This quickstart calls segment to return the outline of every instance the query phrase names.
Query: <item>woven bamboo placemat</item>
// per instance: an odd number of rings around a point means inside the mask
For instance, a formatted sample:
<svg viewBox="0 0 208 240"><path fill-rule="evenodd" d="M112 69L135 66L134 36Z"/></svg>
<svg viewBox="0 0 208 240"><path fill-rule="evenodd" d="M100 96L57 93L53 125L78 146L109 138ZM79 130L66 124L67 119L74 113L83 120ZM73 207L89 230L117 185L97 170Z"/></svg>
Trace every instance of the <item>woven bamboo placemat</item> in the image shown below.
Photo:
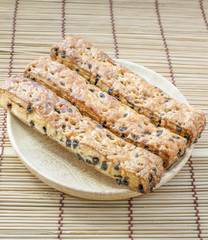
<svg viewBox="0 0 208 240"><path fill-rule="evenodd" d="M208 16L208 1L196 0L159 0L132 0L128 1L116 0L62 0L30 0L0 0L0 49L1 53L0 64L0 80L3 81L8 75L22 72L26 63L38 56L49 56L50 46L66 34L73 33L85 38L104 50L113 57L126 59L153 69L175 84L192 104L208 113L208 24L206 16ZM208 239L208 127L204 132L187 164L177 176L152 194L132 199L119 201L90 201L76 198L59 192L44 184L30 173L21 163L11 145L7 134L5 110L1 109L0 114L0 169L0 239L133 239Z"/></svg>

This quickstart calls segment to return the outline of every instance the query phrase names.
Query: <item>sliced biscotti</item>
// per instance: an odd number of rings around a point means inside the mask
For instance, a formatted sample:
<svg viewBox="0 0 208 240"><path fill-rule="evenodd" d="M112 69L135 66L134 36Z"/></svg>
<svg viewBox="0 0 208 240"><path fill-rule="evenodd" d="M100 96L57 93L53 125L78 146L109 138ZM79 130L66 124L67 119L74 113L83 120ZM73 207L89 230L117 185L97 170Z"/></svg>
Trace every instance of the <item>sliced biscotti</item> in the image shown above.
<svg viewBox="0 0 208 240"><path fill-rule="evenodd" d="M150 84L139 76L120 64L116 62L107 55L84 40L69 34L69 36L52 46L51 55L52 60L55 60L78 72L92 84L96 85L103 91L107 92L112 95L125 104L129 106L139 113L148 117L155 124L167 128L176 133L186 138L188 143L191 144L199 138L205 126L206 119L203 112L178 101L174 99L158 88Z"/></svg>
<svg viewBox="0 0 208 240"><path fill-rule="evenodd" d="M77 73L71 70L64 65L44 58L35 60L28 64L25 70L25 76L46 86L60 96L71 102L73 104L81 111L81 113L90 117L97 121L105 127L109 128L114 133L120 137L138 146L146 149L160 156L164 161L163 166L166 168L170 167L173 163L177 161L181 155L183 155L186 149L186 140L164 128L157 128L150 122L149 118L146 117L137 113L133 110L106 93L101 91L98 87L88 84L86 80Z"/></svg>
<svg viewBox="0 0 208 240"><path fill-rule="evenodd" d="M159 157L141 148L139 148L117 137L108 130L103 128L90 118L82 116L78 109L67 101L59 97L53 92L44 86L21 76L17 76L8 79L0 90L0 103L3 107L11 112L24 122L40 132L52 138L67 149L77 154L78 158L83 160L91 166L103 173L115 179L118 184L128 185L132 189L145 193L151 191L161 177L163 172L162 159Z"/></svg>

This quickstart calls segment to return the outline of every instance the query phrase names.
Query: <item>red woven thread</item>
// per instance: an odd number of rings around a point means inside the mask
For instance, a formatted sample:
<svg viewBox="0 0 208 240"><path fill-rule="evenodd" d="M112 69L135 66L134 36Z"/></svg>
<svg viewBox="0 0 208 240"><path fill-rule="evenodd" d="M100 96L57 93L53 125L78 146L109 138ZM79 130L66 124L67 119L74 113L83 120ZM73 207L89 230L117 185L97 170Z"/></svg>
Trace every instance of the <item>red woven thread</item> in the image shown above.
<svg viewBox="0 0 208 240"><path fill-rule="evenodd" d="M160 29L160 31L164 45L166 54L169 67L169 69L171 76L172 82L175 86L176 85L175 80L174 74L173 71L172 63L170 58L169 51L167 43L164 32L161 20L161 18L159 10L159 4L158 0L155 0L156 14L157 14L158 22Z"/></svg>
<svg viewBox="0 0 208 240"><path fill-rule="evenodd" d="M62 229L63 223L62 224L63 219L63 215L64 211L63 212L64 204L64 200L65 196L64 193L60 193L59 209L59 213L58 228L58 233L57 238L60 240L62 240L62 236L61 238L62 233ZM65 5L66 1L64 0L62 0L62 37L64 40L65 36L65 20L66 22L65 15Z"/></svg>
<svg viewBox="0 0 208 240"><path fill-rule="evenodd" d="M113 9L113 0L109 0L110 12L111 23L112 29L113 38L114 42L115 54L115 58L118 59L119 57L119 52L117 38L115 29L115 25ZM128 223L129 237L131 240L135 240L133 238L133 210L132 199L131 197L128 201L128 212L129 210L128 216L129 218Z"/></svg>
<svg viewBox="0 0 208 240"><path fill-rule="evenodd" d="M128 215L129 219L128 221L129 229L128 227L129 233L129 238L132 240L134 240L133 235L133 208L132 199L131 197L128 201L128 205L129 205L128 209L129 213Z"/></svg>
<svg viewBox="0 0 208 240"><path fill-rule="evenodd" d="M202 233L200 225L200 220L199 211L198 206L199 208L198 199L195 182L194 169L192 160L192 156L190 156L189 160L189 164L191 176L192 182L192 189L194 201L195 207L194 206L196 219L198 234L198 238L201 240L203 240L202 235L201 237ZM157 0L155 0L156 13L158 18L158 23L160 28L160 32L162 37L167 57L168 63L172 81L172 82L176 87L176 84L173 72L172 64L167 43L164 32L161 20L161 18L159 10L159 1ZM200 5L201 8L201 5L203 10L203 5L201 4ZM199 1L202 2L202 0ZM205 18L206 20L206 15ZM206 21L205 23L207 23Z"/></svg>
<svg viewBox="0 0 208 240"><path fill-rule="evenodd" d="M10 56L9 68L8 75L10 77L12 72L13 64L14 48L15 37L16 29L16 20L18 7L19 1L20 0L16 0L14 9L13 18L12 33L11 45Z"/></svg>
<svg viewBox="0 0 208 240"><path fill-rule="evenodd" d="M66 22L65 13L65 0L62 0L62 37L64 40L65 36L65 20Z"/></svg>
<svg viewBox="0 0 208 240"><path fill-rule="evenodd" d="M11 44L10 51L10 59L9 64L8 75L10 78L12 71L13 65L14 47L15 38L16 26L16 22L17 12L18 8L19 0L16 0L15 3L13 15L12 32ZM0 168L2 165L3 156L4 150L5 139L6 131L6 122L7 118L6 111L4 111L3 116L2 133L1 143L0 148L1 148L0 159ZM1 172L1 168L0 170Z"/></svg>
<svg viewBox="0 0 208 240"><path fill-rule="evenodd" d="M195 210L196 219L198 234L198 238L201 240L203 240L202 235L201 237L202 233L200 223L199 209L197 208L199 208L198 199L196 188L195 181L194 169L192 159L192 155L189 159L189 164L190 170L192 181L192 189L194 200L195 208L194 206Z"/></svg>
<svg viewBox="0 0 208 240"><path fill-rule="evenodd" d="M119 54L118 45L116 33L115 26L114 16L113 9L113 0L109 0L110 10L110 15L111 21L112 31L114 43L115 49L115 58L117 59L119 58Z"/></svg>
<svg viewBox="0 0 208 240"><path fill-rule="evenodd" d="M59 214L58 229L58 239L61 240L62 240L62 236L61 238L62 233L62 229L63 223L62 224L63 219L63 215L64 211L63 212L64 204L64 193L62 193L61 192L60 197L59 206L60 204L59 209Z"/></svg>
<svg viewBox="0 0 208 240"><path fill-rule="evenodd" d="M202 15L203 18L207 29L208 31L208 23L204 8L203 4L203 0L199 0L199 3Z"/></svg>

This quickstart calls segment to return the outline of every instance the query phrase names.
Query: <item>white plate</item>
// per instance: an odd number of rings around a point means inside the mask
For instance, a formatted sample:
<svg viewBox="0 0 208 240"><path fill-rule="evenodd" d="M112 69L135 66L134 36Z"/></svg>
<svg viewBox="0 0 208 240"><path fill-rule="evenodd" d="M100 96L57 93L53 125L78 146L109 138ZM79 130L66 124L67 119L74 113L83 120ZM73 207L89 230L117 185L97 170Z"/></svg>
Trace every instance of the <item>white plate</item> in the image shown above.
<svg viewBox="0 0 208 240"><path fill-rule="evenodd" d="M35 175L44 182L58 190L78 197L99 200L113 200L124 199L141 195L138 193L116 184L114 180L98 172L83 162L80 161L71 153L52 140L36 132L9 113L8 114L7 123L9 136L12 144L18 155L26 167ZM124 65L134 72L145 78L149 82L157 86L174 98L188 104L186 99L179 91L179 90L164 78L158 74L140 65L122 60L116 60ZM184 157L167 171L164 174L157 188L167 182L177 174L187 161L194 146L188 149Z"/></svg>

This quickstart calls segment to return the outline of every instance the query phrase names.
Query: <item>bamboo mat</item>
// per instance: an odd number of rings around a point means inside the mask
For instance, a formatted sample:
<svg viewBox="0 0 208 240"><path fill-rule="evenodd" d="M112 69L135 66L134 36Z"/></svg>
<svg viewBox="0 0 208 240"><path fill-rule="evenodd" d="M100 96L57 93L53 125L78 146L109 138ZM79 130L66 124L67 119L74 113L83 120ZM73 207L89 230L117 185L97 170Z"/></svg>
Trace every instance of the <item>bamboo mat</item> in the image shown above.
<svg viewBox="0 0 208 240"><path fill-rule="evenodd" d="M76 34L90 41L107 52L113 57L117 57L138 63L157 71L175 84L186 97L191 104L208 112L208 24L206 16L208 17L208 1L186 0L155 0L132 0L128 1L120 0L62 0L36 0L32 1L22 0L0 0L0 49L1 53L0 64L0 80L3 81L8 75L22 72L26 63L39 56L49 56L50 46L65 34L70 33ZM31 174L23 165L18 158L11 145L7 134L5 112L1 108L0 113L0 145L1 149L0 160L0 239L126 239L208 239L208 127L204 132L194 151L193 156L177 176L152 194L132 199L119 201L88 201L63 194L47 186Z"/></svg>

